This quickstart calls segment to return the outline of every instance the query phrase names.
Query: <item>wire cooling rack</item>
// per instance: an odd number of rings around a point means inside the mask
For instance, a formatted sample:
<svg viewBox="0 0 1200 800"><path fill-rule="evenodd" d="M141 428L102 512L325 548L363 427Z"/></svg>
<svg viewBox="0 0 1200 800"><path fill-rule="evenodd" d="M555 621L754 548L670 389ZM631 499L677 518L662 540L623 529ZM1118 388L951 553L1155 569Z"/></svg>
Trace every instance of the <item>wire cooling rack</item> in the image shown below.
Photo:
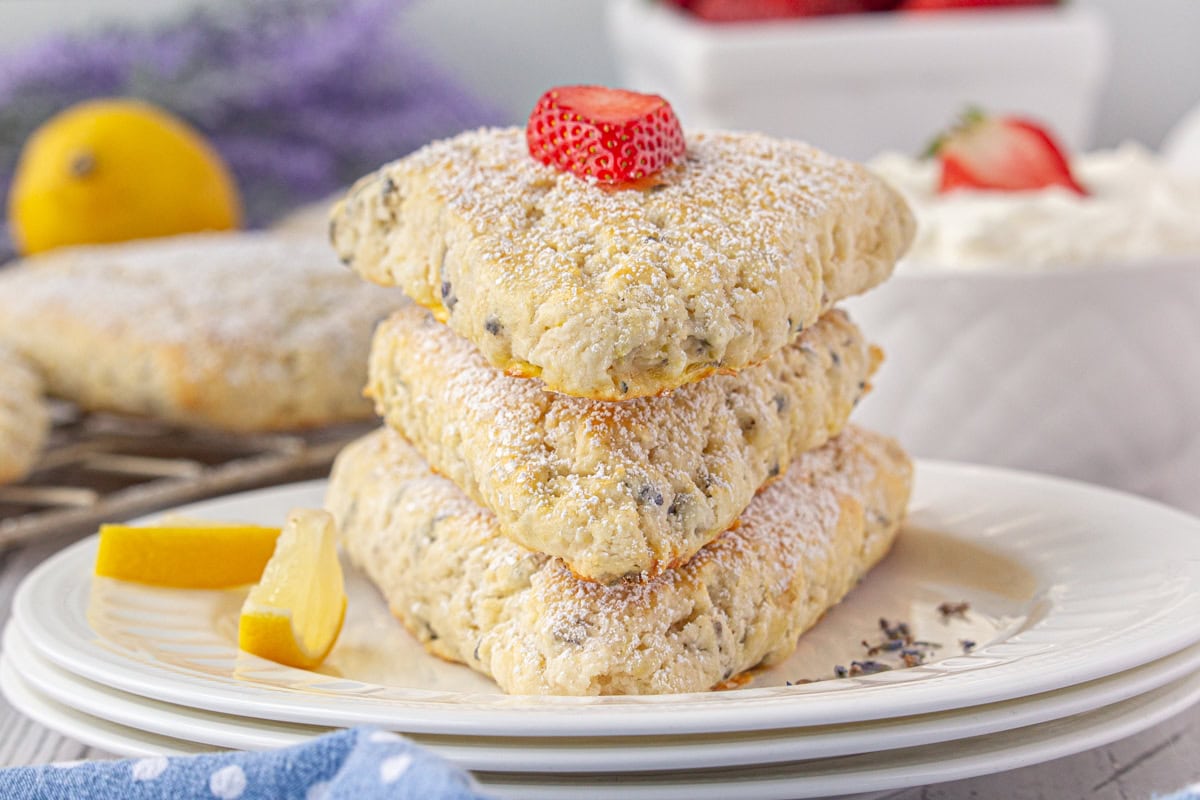
<svg viewBox="0 0 1200 800"><path fill-rule="evenodd" d="M276 434L241 434L185 429L151 420L96 413L82 413L66 403L53 407L55 426L38 464L23 482L0 486L0 548L48 534L83 532L103 522L113 522L183 502L273 484L324 476L340 448L379 423L359 422L301 432Z"/></svg>

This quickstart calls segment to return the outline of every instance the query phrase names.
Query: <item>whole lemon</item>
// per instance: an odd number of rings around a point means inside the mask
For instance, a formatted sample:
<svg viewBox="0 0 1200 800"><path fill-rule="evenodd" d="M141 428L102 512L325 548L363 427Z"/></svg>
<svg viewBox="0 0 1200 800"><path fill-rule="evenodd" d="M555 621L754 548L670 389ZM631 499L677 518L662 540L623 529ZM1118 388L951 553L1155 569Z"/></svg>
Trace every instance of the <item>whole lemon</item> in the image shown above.
<svg viewBox="0 0 1200 800"><path fill-rule="evenodd" d="M201 135L183 121L154 105L131 99L100 99L77 104L52 117L33 133L20 154L9 197L9 215L14 242L21 252L30 254L65 245L122 241L199 231L232 229L240 226L241 205L236 185L225 163Z"/></svg>

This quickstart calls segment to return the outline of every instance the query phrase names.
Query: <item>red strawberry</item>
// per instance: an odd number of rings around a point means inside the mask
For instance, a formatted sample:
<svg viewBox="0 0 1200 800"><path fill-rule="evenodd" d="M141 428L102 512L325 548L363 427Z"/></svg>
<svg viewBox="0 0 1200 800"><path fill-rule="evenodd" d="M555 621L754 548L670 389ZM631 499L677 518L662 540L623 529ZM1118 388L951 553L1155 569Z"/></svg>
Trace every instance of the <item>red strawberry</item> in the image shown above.
<svg viewBox="0 0 1200 800"><path fill-rule="evenodd" d="M704 20L712 22L722 22L781 19L890 10L899 5L899 0L670 0L673 4Z"/></svg>
<svg viewBox="0 0 1200 800"><path fill-rule="evenodd" d="M1035 6L1057 5L1060 0L905 0L900 5L900 10L920 12L935 11L978 9L1010 7Z"/></svg>
<svg viewBox="0 0 1200 800"><path fill-rule="evenodd" d="M676 4L697 18L712 22L721 22L788 18L791 14L791 0L688 0Z"/></svg>
<svg viewBox="0 0 1200 800"><path fill-rule="evenodd" d="M656 173L679 158L685 152L685 141L679 121L667 101L658 96L596 86L564 86L550 89L539 99L528 121L526 135L530 154L540 162L603 184L627 184Z"/></svg>
<svg viewBox="0 0 1200 800"><path fill-rule="evenodd" d="M934 142L929 151L940 159L942 168L939 192L945 193L959 188L990 189L1015 191L1061 186L1083 195L1088 193L1074 179L1061 149L1047 131L1036 123L1017 117L989 117L978 111L968 111L958 126Z"/></svg>

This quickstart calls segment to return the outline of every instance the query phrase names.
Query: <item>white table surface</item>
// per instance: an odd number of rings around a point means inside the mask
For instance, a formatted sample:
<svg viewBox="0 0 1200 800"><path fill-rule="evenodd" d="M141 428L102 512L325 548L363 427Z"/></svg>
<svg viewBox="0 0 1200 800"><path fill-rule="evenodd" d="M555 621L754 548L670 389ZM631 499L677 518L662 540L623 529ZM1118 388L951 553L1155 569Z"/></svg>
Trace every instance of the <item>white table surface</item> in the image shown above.
<svg viewBox="0 0 1200 800"><path fill-rule="evenodd" d="M1102 800L1132 800L1166 793L1200 781L1200 704L1163 724L1110 745L1030 767L970 779L877 794L879 800L950 800L960 798L975 800L1071 800L1075 798ZM109 758L113 755L60 735L20 715L0 696L0 766L28 765L82 759ZM76 537L59 537L9 549L0 554L0 619L8 620L14 591L24 575L51 554L74 541Z"/></svg>

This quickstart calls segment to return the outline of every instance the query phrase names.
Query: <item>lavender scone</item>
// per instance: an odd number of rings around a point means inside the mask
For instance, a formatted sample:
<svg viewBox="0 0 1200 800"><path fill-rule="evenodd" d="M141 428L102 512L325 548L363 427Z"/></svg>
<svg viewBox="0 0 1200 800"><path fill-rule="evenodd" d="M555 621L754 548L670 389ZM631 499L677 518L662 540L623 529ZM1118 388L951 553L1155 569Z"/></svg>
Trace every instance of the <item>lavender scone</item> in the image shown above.
<svg viewBox="0 0 1200 800"><path fill-rule="evenodd" d="M691 692L710 689L753 667L776 662L793 652L798 636L843 598L862 575L886 554L899 527L910 492L911 463L890 439L853 428L796 460L786 474L754 498L736 525L684 563L653 578L632 579L606 585L579 579L561 560L523 548L501 535L494 516L470 500L450 481L434 474L404 438L386 427L348 446L335 463L326 505L338 520L344 551L379 587L395 615L435 655L467 665L494 678L509 693L585 695Z"/></svg>
<svg viewBox="0 0 1200 800"><path fill-rule="evenodd" d="M30 364L11 349L0 343L0 484L20 480L32 469L39 455L50 428L50 413L43 397L42 381Z"/></svg>
<svg viewBox="0 0 1200 800"><path fill-rule="evenodd" d="M793 459L839 433L864 391L880 356L846 315L830 311L792 343L763 363L732 375L715 375L663 395L613 403L550 393L539 381L508 377L487 363L479 351L417 306L408 306L380 325L372 344L367 391L388 423L407 438L435 472L450 479L470 498L494 514L499 531L524 547L560 557L577 576L604 582L635 575L653 576L686 560L730 526L760 488L786 471Z"/></svg>
<svg viewBox="0 0 1200 800"><path fill-rule="evenodd" d="M914 235L914 219L900 195L866 169L800 143L747 133L689 132L685 157L656 174L650 185L614 191L540 163L529 156L524 131L513 128L476 130L432 144L361 179L332 211L331 238L341 259L370 281L398 287L475 345L491 365L520 377L538 377L553 391L606 401L659 394L718 372L735 372L769 359L840 300L885 281Z"/></svg>
<svg viewBox="0 0 1200 800"><path fill-rule="evenodd" d="M370 417L371 405L361 397L369 344L376 323L405 301L401 293L366 284L345 273L319 237L257 233L205 233L112 244L65 248L29 258L0 272L0 340L22 355L40 374L48 394L68 399L82 408L145 415L186 425L249 432L312 427Z"/></svg>

